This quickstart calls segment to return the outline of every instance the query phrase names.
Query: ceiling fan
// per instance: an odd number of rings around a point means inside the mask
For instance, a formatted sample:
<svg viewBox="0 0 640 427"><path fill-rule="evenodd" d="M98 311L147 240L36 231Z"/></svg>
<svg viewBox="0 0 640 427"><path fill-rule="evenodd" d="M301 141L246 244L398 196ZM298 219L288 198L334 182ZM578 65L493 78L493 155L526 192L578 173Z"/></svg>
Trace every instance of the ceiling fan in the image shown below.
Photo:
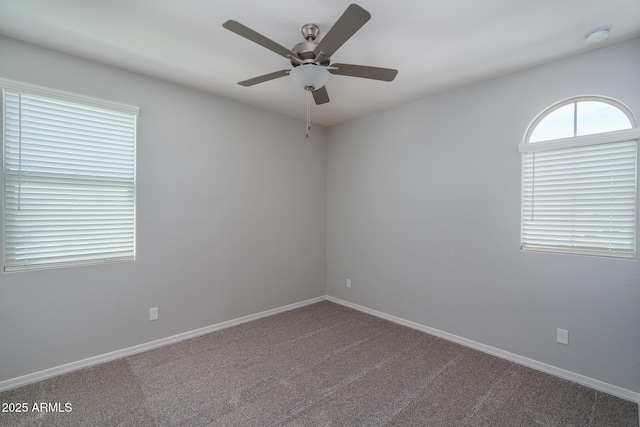
<svg viewBox="0 0 640 427"><path fill-rule="evenodd" d="M330 57L371 18L370 12L355 4L351 4L319 42L317 39L320 32L318 26L312 23L303 25L301 31L305 40L288 49L238 22L234 20L229 20L224 23L223 27L264 47L290 60L293 69L285 69L238 82L238 84L247 87L289 75L295 83L311 93L317 105L329 102L329 97L325 85L330 74L364 78L385 81L393 81L399 71L392 69L340 63L331 64Z"/></svg>

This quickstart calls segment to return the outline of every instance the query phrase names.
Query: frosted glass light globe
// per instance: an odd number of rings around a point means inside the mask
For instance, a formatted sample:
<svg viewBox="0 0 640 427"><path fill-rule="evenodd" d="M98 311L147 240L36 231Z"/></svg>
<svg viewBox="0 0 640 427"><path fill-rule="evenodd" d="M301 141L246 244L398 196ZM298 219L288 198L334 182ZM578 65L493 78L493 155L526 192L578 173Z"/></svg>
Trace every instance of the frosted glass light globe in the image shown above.
<svg viewBox="0 0 640 427"><path fill-rule="evenodd" d="M291 78L295 84L305 89L310 88L313 90L319 89L325 85L329 77L329 72L323 67L312 64L303 64L292 69L290 73Z"/></svg>

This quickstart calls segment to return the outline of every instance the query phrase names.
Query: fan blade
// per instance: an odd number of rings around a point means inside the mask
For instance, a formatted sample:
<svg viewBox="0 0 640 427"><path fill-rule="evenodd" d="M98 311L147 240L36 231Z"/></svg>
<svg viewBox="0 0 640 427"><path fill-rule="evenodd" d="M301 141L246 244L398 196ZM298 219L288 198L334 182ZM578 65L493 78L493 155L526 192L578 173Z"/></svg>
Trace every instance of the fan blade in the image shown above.
<svg viewBox="0 0 640 427"><path fill-rule="evenodd" d="M326 87L327 86L324 86L319 89L312 91L312 94L316 104L319 105L327 103L330 101Z"/></svg>
<svg viewBox="0 0 640 427"><path fill-rule="evenodd" d="M389 82L394 80L399 70L392 69L348 64L331 64L331 68L328 68L329 72L333 74L340 75L380 80Z"/></svg>
<svg viewBox="0 0 640 427"><path fill-rule="evenodd" d="M247 87L260 83L278 78L283 77L289 74L291 70L287 69L286 70L282 70L263 75L249 79L244 81L238 82L239 85Z"/></svg>
<svg viewBox="0 0 640 427"><path fill-rule="evenodd" d="M318 44L314 50L316 56L323 52L325 57L329 57L334 53L354 34L371 18L370 13L361 7L355 4L351 4L342 15L335 23Z"/></svg>
<svg viewBox="0 0 640 427"><path fill-rule="evenodd" d="M223 25L223 27L276 53L286 58L290 56L297 57L295 53L270 39L262 35L240 23L234 20L228 20Z"/></svg>

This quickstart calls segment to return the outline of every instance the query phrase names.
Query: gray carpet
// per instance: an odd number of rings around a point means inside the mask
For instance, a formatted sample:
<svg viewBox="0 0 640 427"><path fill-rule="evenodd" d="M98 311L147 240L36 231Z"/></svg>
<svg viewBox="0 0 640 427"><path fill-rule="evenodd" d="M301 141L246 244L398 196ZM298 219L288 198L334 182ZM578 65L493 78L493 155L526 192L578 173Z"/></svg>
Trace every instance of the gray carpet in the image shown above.
<svg viewBox="0 0 640 427"><path fill-rule="evenodd" d="M7 426L267 426L272 425L299 426L352 425L375 426L638 426L638 405L483 353L328 302L316 304L143 353L0 393L0 402L26 402L30 405L28 413L0 414L0 425ZM58 409L70 402L72 412L33 412L31 406L37 402L58 403Z"/></svg>

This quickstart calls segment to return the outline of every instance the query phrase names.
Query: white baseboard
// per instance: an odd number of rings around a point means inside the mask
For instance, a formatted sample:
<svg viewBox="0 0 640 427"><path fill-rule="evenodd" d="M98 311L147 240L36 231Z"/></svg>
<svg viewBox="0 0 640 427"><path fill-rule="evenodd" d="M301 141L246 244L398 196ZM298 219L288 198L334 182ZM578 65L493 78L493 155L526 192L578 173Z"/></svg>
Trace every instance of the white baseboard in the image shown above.
<svg viewBox="0 0 640 427"><path fill-rule="evenodd" d="M640 393L629 390L531 359L474 341L388 314L327 295L315 298L227 321L183 333L85 359L0 382L0 392L87 367L103 363L206 334L238 325L254 320L284 312L326 300L349 307L368 314L460 344L540 371L631 401L640 404Z"/></svg>
<svg viewBox="0 0 640 427"><path fill-rule="evenodd" d="M319 297L273 309L227 321L179 334L96 356L11 379L0 382L0 392L80 369L103 363L135 354L209 333L239 325L244 323L291 310L326 300L326 296Z"/></svg>
<svg viewBox="0 0 640 427"><path fill-rule="evenodd" d="M640 393L629 390L594 379L569 371L493 347L452 334L407 320L359 305L327 295L326 300L349 307L380 318L448 340L513 362L522 365L583 385L621 398L627 400L640 404Z"/></svg>

